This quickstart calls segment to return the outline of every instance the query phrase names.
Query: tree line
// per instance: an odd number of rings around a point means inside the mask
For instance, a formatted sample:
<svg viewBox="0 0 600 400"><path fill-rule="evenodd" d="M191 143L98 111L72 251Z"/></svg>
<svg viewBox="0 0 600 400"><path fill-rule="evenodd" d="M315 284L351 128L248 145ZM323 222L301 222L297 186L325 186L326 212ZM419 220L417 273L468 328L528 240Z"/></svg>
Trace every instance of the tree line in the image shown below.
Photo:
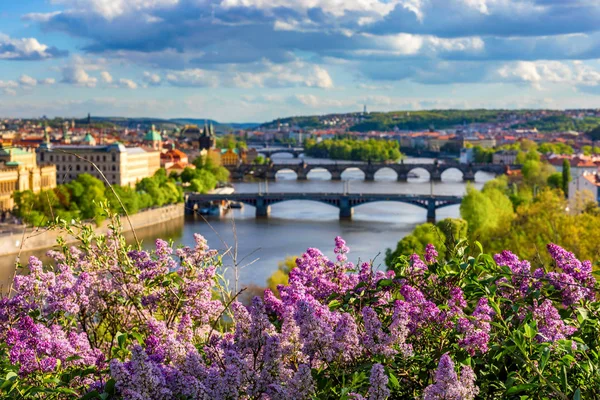
<svg viewBox="0 0 600 400"><path fill-rule="evenodd" d="M336 160L369 161L374 162L397 161L402 157L398 141L392 141L371 139L367 140L359 140L347 138L338 138L336 139L327 139L317 143L314 139L308 139L304 144L305 154L312 157L321 158L330 158Z"/></svg>

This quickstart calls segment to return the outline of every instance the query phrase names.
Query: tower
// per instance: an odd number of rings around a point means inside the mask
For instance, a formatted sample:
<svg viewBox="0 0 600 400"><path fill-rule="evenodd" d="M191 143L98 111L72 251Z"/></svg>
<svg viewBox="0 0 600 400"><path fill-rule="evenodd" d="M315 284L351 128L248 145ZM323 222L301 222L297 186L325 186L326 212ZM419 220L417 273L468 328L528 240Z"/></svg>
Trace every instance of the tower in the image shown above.
<svg viewBox="0 0 600 400"><path fill-rule="evenodd" d="M214 133L214 128L211 122L209 126L205 122L203 131L199 139L199 150L208 150L214 148L216 144L216 137Z"/></svg>
<svg viewBox="0 0 600 400"><path fill-rule="evenodd" d="M143 140L144 144L154 149L155 150L162 150L162 138L159 132L155 130L155 125L152 125L150 130L145 135Z"/></svg>

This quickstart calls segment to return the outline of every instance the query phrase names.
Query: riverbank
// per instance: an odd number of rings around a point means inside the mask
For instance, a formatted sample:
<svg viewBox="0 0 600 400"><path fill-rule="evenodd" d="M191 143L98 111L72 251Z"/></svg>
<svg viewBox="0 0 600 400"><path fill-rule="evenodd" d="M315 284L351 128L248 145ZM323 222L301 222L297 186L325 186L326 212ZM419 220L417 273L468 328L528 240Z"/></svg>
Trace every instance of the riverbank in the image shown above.
<svg viewBox="0 0 600 400"><path fill-rule="evenodd" d="M24 231L18 232L16 231L0 235L0 257L4 257L17 254L20 252L31 252L39 250L50 249L56 245L58 237L63 237L69 243L76 243L77 239L59 230L48 230L44 228L28 228ZM132 225L135 230L161 224L177 219L183 220L184 216L184 204L181 203L142 211L130 216L131 226L125 217L122 219L124 232L128 232L132 230ZM95 228L96 232L101 233L106 233L108 229L108 225L109 221L104 221L99 227Z"/></svg>

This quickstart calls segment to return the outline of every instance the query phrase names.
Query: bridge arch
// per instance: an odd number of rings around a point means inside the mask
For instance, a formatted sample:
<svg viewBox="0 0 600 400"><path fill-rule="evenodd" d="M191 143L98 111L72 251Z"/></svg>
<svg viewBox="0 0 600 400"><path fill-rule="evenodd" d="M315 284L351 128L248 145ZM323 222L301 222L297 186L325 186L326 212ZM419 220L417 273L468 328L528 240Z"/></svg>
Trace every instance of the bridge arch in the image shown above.
<svg viewBox="0 0 600 400"><path fill-rule="evenodd" d="M456 167L451 167L444 169L441 173L441 180L447 182L462 182L464 179L464 172L460 169Z"/></svg>
<svg viewBox="0 0 600 400"><path fill-rule="evenodd" d="M275 179L278 180L297 180L298 176L297 172L290 168L281 168L276 171L275 175Z"/></svg>
<svg viewBox="0 0 600 400"><path fill-rule="evenodd" d="M431 175L429 171L427 169L420 167L416 167L411 169L408 171L408 180L419 181L425 180L429 181L431 179Z"/></svg>
<svg viewBox="0 0 600 400"><path fill-rule="evenodd" d="M315 168L310 168L307 173L307 179L312 180L331 180L332 178L332 174L327 168L321 167L313 167Z"/></svg>
<svg viewBox="0 0 600 400"><path fill-rule="evenodd" d="M366 175L364 171L359 167L361 166L355 166L351 164L350 164L346 167L345 167L341 173L341 176L342 180L364 180Z"/></svg>
<svg viewBox="0 0 600 400"><path fill-rule="evenodd" d="M375 172L374 177L375 181L397 181L398 179L398 174L393 168L389 167L384 167L380 168Z"/></svg>
<svg viewBox="0 0 600 400"><path fill-rule="evenodd" d="M475 182L486 182L498 176L497 173L490 171L483 170L479 170L474 174Z"/></svg>

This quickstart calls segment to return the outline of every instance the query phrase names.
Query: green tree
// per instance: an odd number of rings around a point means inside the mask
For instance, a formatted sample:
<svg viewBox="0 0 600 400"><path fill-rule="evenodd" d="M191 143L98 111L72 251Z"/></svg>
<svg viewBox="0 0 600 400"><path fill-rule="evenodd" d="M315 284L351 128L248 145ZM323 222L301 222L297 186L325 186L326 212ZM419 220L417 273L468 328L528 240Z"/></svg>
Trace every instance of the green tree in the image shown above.
<svg viewBox="0 0 600 400"><path fill-rule="evenodd" d="M393 266L396 261L400 256L404 255L408 256L414 253L423 254L425 247L430 243L434 245L439 253L443 256L445 249L446 237L439 227L430 223L426 223L417 226L411 234L404 237L398 242L395 250L389 249L386 250L385 262L388 267Z"/></svg>
<svg viewBox="0 0 600 400"><path fill-rule="evenodd" d="M556 172L556 173L551 174L548 178L547 182L548 186L554 189L561 189L562 191L563 183L563 175L560 173Z"/></svg>
<svg viewBox="0 0 600 400"><path fill-rule="evenodd" d="M565 158L563 161L562 172L562 189L565 196L567 199L569 196L569 183L572 179L570 166L570 162Z"/></svg>

